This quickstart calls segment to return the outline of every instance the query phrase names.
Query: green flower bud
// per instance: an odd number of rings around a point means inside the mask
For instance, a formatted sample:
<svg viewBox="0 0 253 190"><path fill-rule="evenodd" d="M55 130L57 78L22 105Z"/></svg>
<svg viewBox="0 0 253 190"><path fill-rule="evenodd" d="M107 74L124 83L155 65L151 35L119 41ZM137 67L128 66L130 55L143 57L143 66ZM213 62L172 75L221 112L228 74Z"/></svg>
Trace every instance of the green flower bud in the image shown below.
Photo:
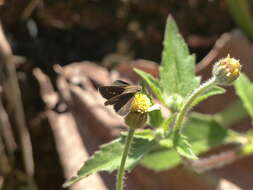
<svg viewBox="0 0 253 190"><path fill-rule="evenodd" d="M182 96L178 94L176 94L169 96L166 100L166 105L174 112L178 111L183 101L183 100Z"/></svg>
<svg viewBox="0 0 253 190"><path fill-rule="evenodd" d="M222 59L215 63L214 67L213 68L213 75L215 78L217 84L220 85L231 85L233 81L237 79L239 77L241 69L241 65L239 61L234 58L231 58L229 54L227 57Z"/></svg>
<svg viewBox="0 0 253 190"><path fill-rule="evenodd" d="M143 113L137 112L130 112L125 118L125 122L129 127L133 129L140 128L144 127L144 126L146 123L148 118L148 114L147 112Z"/></svg>

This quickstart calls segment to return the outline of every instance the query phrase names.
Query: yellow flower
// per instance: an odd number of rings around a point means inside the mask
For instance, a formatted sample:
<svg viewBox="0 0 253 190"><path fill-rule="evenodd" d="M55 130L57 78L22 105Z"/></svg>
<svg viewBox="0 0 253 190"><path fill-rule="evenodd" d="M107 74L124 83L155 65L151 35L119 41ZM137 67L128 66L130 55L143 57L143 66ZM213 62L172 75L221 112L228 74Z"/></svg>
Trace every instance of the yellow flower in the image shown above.
<svg viewBox="0 0 253 190"><path fill-rule="evenodd" d="M150 98L145 94L143 93L136 93L133 100L131 107L130 112L135 112L144 113L149 111L149 109L152 105Z"/></svg>
<svg viewBox="0 0 253 190"><path fill-rule="evenodd" d="M222 59L215 63L214 67L213 68L213 74L216 78L216 80L217 84L222 85L231 85L233 81L237 79L239 77L241 69L241 65L239 61L239 60L230 57L230 55L226 56L228 57Z"/></svg>
<svg viewBox="0 0 253 190"><path fill-rule="evenodd" d="M142 93L136 93L134 96L133 103L132 101L131 108L129 113L125 118L125 122L129 127L134 129L144 127L147 121L148 117L148 112L152 111L159 108L155 105L152 106L152 103L150 99L146 94Z"/></svg>

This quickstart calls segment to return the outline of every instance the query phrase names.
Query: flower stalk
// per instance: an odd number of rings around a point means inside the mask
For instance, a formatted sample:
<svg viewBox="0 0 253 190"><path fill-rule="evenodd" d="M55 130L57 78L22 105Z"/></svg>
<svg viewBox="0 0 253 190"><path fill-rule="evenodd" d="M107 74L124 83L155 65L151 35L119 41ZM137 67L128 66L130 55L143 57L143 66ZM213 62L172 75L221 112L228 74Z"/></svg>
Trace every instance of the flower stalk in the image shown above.
<svg viewBox="0 0 253 190"><path fill-rule="evenodd" d="M177 115L174 126L173 131L176 133L180 133L182 128L182 123L184 118L186 114L191 108L191 106L195 99L199 96L204 92L216 84L216 80L215 77L213 77L206 82L201 85L196 89L194 90L190 96L188 96L188 97Z"/></svg>
<svg viewBox="0 0 253 190"><path fill-rule="evenodd" d="M201 94L215 85L223 86L230 85L238 78L240 74L241 68L240 62L234 58L231 58L229 54L228 56L220 60L214 64L213 71L213 75L211 79L201 85L190 94L186 99L176 118L175 123L173 130L175 134L177 134L181 133L183 120L187 112L191 109L192 105L192 104L197 97L201 95Z"/></svg>
<svg viewBox="0 0 253 190"><path fill-rule="evenodd" d="M124 180L123 180L125 172L125 165L126 161L130 148L131 143L132 141L135 129L135 128L130 127L128 133L125 146L124 149L123 155L122 155L120 167L118 171L117 178L117 190L123 190L123 186Z"/></svg>
<svg viewBox="0 0 253 190"><path fill-rule="evenodd" d="M125 118L125 123L128 125L129 129L124 149L123 154L121 160L120 167L118 171L117 178L117 190L123 190L124 182L125 169L125 165L129 152L133 138L135 130L135 129L143 127L146 123L148 118L148 113L152 107L152 105L151 101L148 96L142 93L136 93L134 97L133 102L132 102L130 111L126 117Z"/></svg>

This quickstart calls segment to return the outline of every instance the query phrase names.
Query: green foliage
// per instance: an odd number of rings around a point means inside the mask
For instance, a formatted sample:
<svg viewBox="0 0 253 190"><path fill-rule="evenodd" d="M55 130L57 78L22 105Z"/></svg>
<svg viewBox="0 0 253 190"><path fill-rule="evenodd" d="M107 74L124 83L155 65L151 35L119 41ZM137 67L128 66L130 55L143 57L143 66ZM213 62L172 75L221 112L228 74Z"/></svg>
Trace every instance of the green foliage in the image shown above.
<svg viewBox="0 0 253 190"><path fill-rule="evenodd" d="M187 136L190 144L191 144L193 153L198 155L199 154L205 152L209 150L213 147L224 144L229 143L229 138L234 135L234 132L219 125L211 116L199 114L192 114L190 119L186 122L183 131L185 136ZM170 137L160 141L161 146L166 147L155 151L150 152L142 159L141 164L146 167L153 170L158 171L169 169L178 165L181 161L180 155L173 149L173 145ZM184 151L185 147L183 150L188 156L188 152ZM189 155L192 155L191 151Z"/></svg>
<svg viewBox="0 0 253 190"><path fill-rule="evenodd" d="M188 136L189 137L189 141L196 144L198 142L203 142L207 143L209 147L207 148L209 149L214 146L220 145L221 144L226 143L227 140L229 136L233 135L233 134L230 129L225 128L217 123L213 118L212 116L202 114L194 113L192 115L191 113L191 118L185 123L185 127L183 129L184 134Z"/></svg>
<svg viewBox="0 0 253 190"><path fill-rule="evenodd" d="M170 169L176 166L181 162L181 158L180 157L176 151L172 149L161 149L163 150L158 150L160 151L153 152L145 156L141 161L141 165L142 165L147 168L156 171L160 171Z"/></svg>
<svg viewBox="0 0 253 190"><path fill-rule="evenodd" d="M198 77L195 77L195 56L190 55L188 48L181 35L179 34L177 26L173 18L169 15L167 22L164 37L164 43L163 41L164 48L162 54L162 61L160 69L160 85L164 90L163 94L167 95L179 94L184 97L194 89L199 86L200 81Z"/></svg>
<svg viewBox="0 0 253 190"><path fill-rule="evenodd" d="M213 116L218 123L225 127L228 127L244 118L248 116L247 112L242 103L240 100L236 100L236 101L229 105L221 112L218 113Z"/></svg>
<svg viewBox="0 0 253 190"><path fill-rule="evenodd" d="M161 126L161 127L167 135L170 131L170 126L175 119L176 115L176 113L175 113L173 114L169 117L169 118L164 120Z"/></svg>
<svg viewBox="0 0 253 190"><path fill-rule="evenodd" d="M203 95L197 97L193 103L192 102L192 106L194 106L205 100L209 97L216 95L225 93L226 92L225 89L217 86L215 86L205 92Z"/></svg>
<svg viewBox="0 0 253 190"><path fill-rule="evenodd" d="M213 147L232 142L238 143L243 137L233 131L223 127L221 123L223 117L217 115L213 116L198 114L191 114L188 119L188 113L191 108L211 96L224 93L225 89L216 86L216 82L215 77L200 85L200 77L195 76L195 57L189 53L189 50L181 35L178 33L178 29L175 22L170 15L167 20L166 28L164 36L164 48L162 54L162 62L160 68L160 78L156 79L151 75L137 69L133 70L146 82L142 82L143 91L147 92L145 85L149 86L153 93L165 107L170 108L170 118L164 118L161 110L155 110L149 113L149 124L153 129L135 130L133 142L124 167L124 159L122 159L122 155L125 145L126 134L124 132L119 139L115 140L110 143L103 146L86 162L78 172L77 176L72 178L65 183L65 187L97 172L104 171L111 172L119 168L121 160L123 160L119 172L118 179L122 179L124 172L124 168L129 171L140 162L145 167L158 171L171 168L175 166L181 162L181 156L191 159L197 159L197 155L207 151ZM236 83L236 89L244 104L249 113L253 116L253 86L244 75ZM118 180L118 186L122 189L122 180ZM128 155L126 150L123 155Z"/></svg>
<svg viewBox="0 0 253 190"><path fill-rule="evenodd" d="M100 171L106 171L111 172L119 168L120 163L125 143L125 138L123 137L124 138L120 138L102 146L100 150L95 153L88 161L86 161L79 171L78 170L77 176L73 177L67 181L64 185L64 187L67 187L72 184L77 182L83 178ZM154 143L154 141L146 139L147 138L138 138L134 137L131 150L126 163L126 169L131 170L138 162L143 156L145 153L149 151L153 147Z"/></svg>
<svg viewBox="0 0 253 190"><path fill-rule="evenodd" d="M162 89L158 80L156 79L151 75L150 74L138 69L134 69L135 72L142 77L149 86L157 98L163 103L165 103L162 93Z"/></svg>
<svg viewBox="0 0 253 190"><path fill-rule="evenodd" d="M237 81L235 83L235 87L237 95L241 98L242 101L244 106L248 112L252 119L253 117L253 83L251 82L250 81L246 75L242 74L241 75Z"/></svg>
<svg viewBox="0 0 253 190"><path fill-rule="evenodd" d="M140 139L145 139L150 141L154 139L155 135L154 137L154 131L149 129L141 129L143 130L139 130L135 131L134 136L135 138ZM126 136L127 135L126 133L122 134Z"/></svg>
<svg viewBox="0 0 253 190"><path fill-rule="evenodd" d="M149 112L149 125L156 128L161 126L162 125L164 120L162 115L161 110L155 110L151 112Z"/></svg>
<svg viewBox="0 0 253 190"><path fill-rule="evenodd" d="M134 71L144 79L160 102L166 105L166 99L172 96L176 95L180 95L184 97L188 94L194 89L199 86L200 78L195 76L195 57L192 55L190 55L188 48L181 35L179 34L177 26L173 18L170 15L167 20L166 28L164 36L164 49L162 55L162 62L160 68L160 80L156 79L151 75L140 70L136 69Z"/></svg>
<svg viewBox="0 0 253 190"><path fill-rule="evenodd" d="M184 135L180 133L176 133L173 140L174 144L175 145L173 145L177 152L178 153L182 156L186 157L187 158L195 160L198 159L196 155L193 153L191 145L188 140L188 138Z"/></svg>

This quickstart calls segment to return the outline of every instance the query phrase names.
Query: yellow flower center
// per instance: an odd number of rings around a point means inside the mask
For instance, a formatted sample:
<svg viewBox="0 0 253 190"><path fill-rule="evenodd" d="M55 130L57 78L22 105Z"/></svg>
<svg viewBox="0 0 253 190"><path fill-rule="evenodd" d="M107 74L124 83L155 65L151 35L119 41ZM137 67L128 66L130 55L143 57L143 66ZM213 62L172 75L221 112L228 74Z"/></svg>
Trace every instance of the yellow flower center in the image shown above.
<svg viewBox="0 0 253 190"><path fill-rule="evenodd" d="M221 59L217 62L214 64L213 71L213 75L215 78L217 84L222 85L230 85L239 77L241 69L241 65L239 61L239 60L230 57L230 55L229 55L225 58Z"/></svg>
<svg viewBox="0 0 253 190"><path fill-rule="evenodd" d="M152 105L151 101L148 96L142 93L136 93L133 100L131 107L131 112L136 112L143 113L148 112L148 110Z"/></svg>
<svg viewBox="0 0 253 190"><path fill-rule="evenodd" d="M237 78L239 75L241 70L241 66L240 61L230 57L230 55L227 56L227 57L223 59L220 63L220 65L224 70L226 74L227 77L232 78Z"/></svg>

